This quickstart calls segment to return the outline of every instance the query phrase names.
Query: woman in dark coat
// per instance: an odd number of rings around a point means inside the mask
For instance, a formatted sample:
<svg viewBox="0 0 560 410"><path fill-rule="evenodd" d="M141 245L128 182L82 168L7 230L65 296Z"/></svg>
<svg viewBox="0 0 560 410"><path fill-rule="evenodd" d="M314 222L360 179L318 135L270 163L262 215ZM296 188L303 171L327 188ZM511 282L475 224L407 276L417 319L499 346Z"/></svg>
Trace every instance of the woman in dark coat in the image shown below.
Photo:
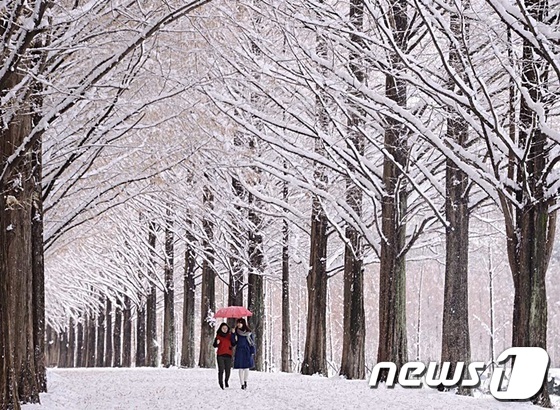
<svg viewBox="0 0 560 410"><path fill-rule="evenodd" d="M249 372L249 369L254 368L255 341L254 336L246 322L242 317L241 319L237 319L236 326L232 334L236 344L236 348L234 362L234 368L239 369L239 377L242 389L246 389Z"/></svg>
<svg viewBox="0 0 560 410"><path fill-rule="evenodd" d="M235 345L235 341L233 336L227 323L222 323L219 327L214 341L213 346L217 348L218 378L219 384L222 389L224 389L224 381L223 377L225 371L225 387L229 387L229 379L232 362L233 348Z"/></svg>

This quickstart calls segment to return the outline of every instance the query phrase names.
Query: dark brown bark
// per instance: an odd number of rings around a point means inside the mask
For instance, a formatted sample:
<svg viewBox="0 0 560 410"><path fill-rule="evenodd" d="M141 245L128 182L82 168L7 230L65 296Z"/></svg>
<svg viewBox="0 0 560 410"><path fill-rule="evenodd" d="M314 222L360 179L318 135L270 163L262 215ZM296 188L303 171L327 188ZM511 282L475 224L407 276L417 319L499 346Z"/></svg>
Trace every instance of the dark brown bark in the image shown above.
<svg viewBox="0 0 560 410"><path fill-rule="evenodd" d="M68 333L68 357L67 366L72 368L76 366L75 361L76 339L76 331L74 319L70 318L69 322Z"/></svg>
<svg viewBox="0 0 560 410"><path fill-rule="evenodd" d="M165 233L165 255L164 276L165 282L164 305L164 319L163 342L163 354L162 363L164 367L176 366L176 341L175 320L174 297L174 246L173 223L171 219L171 213L168 208Z"/></svg>
<svg viewBox="0 0 560 410"><path fill-rule="evenodd" d="M124 299L123 316L123 329L122 352L122 367L131 367L132 363L132 321L131 302L129 297L125 295Z"/></svg>
<svg viewBox="0 0 560 410"><path fill-rule="evenodd" d="M59 333L59 354L57 366L63 368L69 367L68 366L68 334L66 328Z"/></svg>
<svg viewBox="0 0 560 410"><path fill-rule="evenodd" d="M195 366L195 340L194 336L195 328L195 292L196 288L195 283L196 255L192 244L195 239L187 227L187 243L185 253L184 282L183 317L182 350L181 357L181 366L191 368ZM188 227L191 225L190 221L187 221Z"/></svg>
<svg viewBox="0 0 560 410"><path fill-rule="evenodd" d="M86 342L86 367L95 367L96 363L96 326L95 319L92 314L88 314L86 319L87 329L86 337L84 338Z"/></svg>
<svg viewBox="0 0 560 410"><path fill-rule="evenodd" d="M4 358L0 362L0 408L11 410L20 410L19 398L13 368L12 342L9 310L8 305L6 252L5 242L6 243L6 221L3 210L7 207L4 200L4 195L0 195L0 357ZM0 193L4 191L2 183L0 181ZM2 150L2 160L4 155Z"/></svg>
<svg viewBox="0 0 560 410"><path fill-rule="evenodd" d="M115 311L115 320L113 330L113 367L122 367L122 351L121 347L122 343L122 326L123 316L122 311L119 304L117 305Z"/></svg>
<svg viewBox="0 0 560 410"><path fill-rule="evenodd" d="M85 367L85 354L84 331L84 324L82 320L79 320L77 326L77 330L76 353L76 367Z"/></svg>
<svg viewBox="0 0 560 410"><path fill-rule="evenodd" d="M214 251L211 245L213 238L213 223L206 217L203 221L203 226L206 236L203 242L204 254L205 252L202 270L201 303L201 333L199 359L199 367L208 368L213 368L215 365L215 355L213 346L214 330L208 320L210 312L215 312L215 278L216 274L213 267L214 261ZM213 209L213 195L208 186L204 187L203 202L209 210Z"/></svg>
<svg viewBox="0 0 560 410"><path fill-rule="evenodd" d="M307 276L307 289L308 293L307 314L306 337L304 356L301 367L301 373L307 375L319 374L327 375L326 344L326 321L327 289L328 279L326 269L327 249L328 241L327 232L328 220L318 197L314 195L312 200L310 242L310 266ZM324 105L328 100L328 96L325 90L319 89L316 101L317 118L319 126L323 131L327 131L330 119ZM314 163L314 174L315 182L321 189L326 189L328 181L323 166ZM327 44L324 38L318 35L317 40L317 54L323 58L327 58ZM325 155L323 142L318 135L315 141L315 152L321 155Z"/></svg>
<svg viewBox="0 0 560 410"><path fill-rule="evenodd" d="M508 257L515 290L512 328L512 346L534 346L547 349L547 314L546 275L553 247L556 225L556 211L549 212L556 203L556 197L547 195L546 170L550 163L548 148L549 142L545 133L541 131L537 115L531 105L542 103L545 97L548 78L549 64L535 52L534 45L525 39L523 45L523 60L521 70L521 82L532 102L528 101L526 94L522 94L519 115L519 146L528 148L528 156L520 163L513 154L510 158L510 171L520 189L515 194L517 201L522 204L520 208L515 208L502 194L502 206L506 215L506 224ZM537 21L544 21L547 17L549 6L547 0L531 0L524 3L530 16ZM541 391L533 398L533 402L544 407L551 407L546 378Z"/></svg>
<svg viewBox="0 0 560 410"><path fill-rule="evenodd" d="M7 295L9 314L9 325L13 329L9 334L14 338L12 343L14 374L20 400L25 403L39 403L39 388L35 364L36 360L33 299L33 273L32 220L33 216L32 195L35 188L32 179L32 152L24 152L19 159L17 167L12 168L6 180L2 194L6 199L5 207L2 211L6 231L3 244L6 248L5 261L6 265ZM1 131L2 165L7 156L12 155L16 149L22 145L25 138L30 132L32 127L32 114L22 114L15 117L5 130ZM14 75L8 87L14 86L21 79L21 75Z"/></svg>
<svg viewBox="0 0 560 410"><path fill-rule="evenodd" d="M406 303L406 279L405 256L406 226L405 221L407 206L406 180L401 170L406 168L408 153L406 128L392 117L387 117L384 142L384 146L389 155L384 158L383 171L383 180L385 188L381 208L382 216L381 227L382 233L380 261L379 339L377 362L387 361L396 363L398 369L407 362ZM398 47L404 48L406 44L405 33L407 26L407 0L399 0L392 3L389 10L389 20L392 24L393 34ZM386 96L401 106L406 106L407 98L406 83L392 74L386 74ZM393 72L402 71L402 64L398 64L398 56L392 55ZM387 372L381 372L380 381L386 381Z"/></svg>
<svg viewBox="0 0 560 410"><path fill-rule="evenodd" d="M327 250L327 218L318 198L314 197L312 205L311 226L310 263L310 268L307 277L308 300L307 307L307 328L304 356L300 372L305 375L321 374L327 376L326 347L326 316L327 282L326 266Z"/></svg>
<svg viewBox="0 0 560 410"><path fill-rule="evenodd" d="M146 323L146 334L147 366L153 367L157 367L158 363L157 323L157 288L154 284L150 285L150 290L147 296L146 309L146 314L147 318ZM149 274L152 279L155 279L155 273L154 269L155 265L156 249L156 227L154 223L150 221L149 226L148 242L150 258L149 270Z"/></svg>
<svg viewBox="0 0 560 410"><path fill-rule="evenodd" d="M57 332L49 325L47 325L46 332L46 341L47 345L46 356L45 355L46 361L46 365L49 367L54 367L58 365L59 355L59 337Z"/></svg>
<svg viewBox="0 0 560 410"><path fill-rule="evenodd" d="M96 367L103 367L105 362L105 305L104 307L105 297L100 297L100 303L98 312L97 317L97 327L96 350Z"/></svg>
<svg viewBox="0 0 560 410"><path fill-rule="evenodd" d="M136 307L136 344L135 367L141 367L146 366L146 306L140 302Z"/></svg>
<svg viewBox="0 0 560 410"><path fill-rule="evenodd" d="M281 357L281 372L292 372L291 347L290 311L290 273L289 264L290 260L289 255L289 242L290 234L288 220L284 219L282 222L282 294L282 334ZM286 203L288 200L288 185L286 181L283 182L283 199Z"/></svg>
<svg viewBox="0 0 560 410"><path fill-rule="evenodd" d="M446 187L445 210L447 224L446 229L446 255L442 334L442 346L441 361L451 363L448 375L454 374L456 362L462 362L468 364L470 360L470 344L468 294L468 259L469 237L469 198L468 194L469 180L467 174L460 169L452 160L446 159ZM446 138L453 141L460 146L465 146L468 138L468 124L453 110L449 110L447 122L447 129ZM468 37L468 28L457 12L452 12L450 26L457 42L462 43L462 38ZM455 44L450 44L449 64L458 74L463 71L460 61L460 57L466 50L458 50ZM463 395L472 395L471 389L459 387L457 393ZM453 90L456 79L452 77L449 82L449 88Z"/></svg>
<svg viewBox="0 0 560 410"><path fill-rule="evenodd" d="M105 342L105 346L104 367L111 367L113 360L113 343L112 336L113 338L112 323L112 303L110 299L106 297L105 316L105 320L106 328L105 333L106 337Z"/></svg>
<svg viewBox="0 0 560 410"><path fill-rule="evenodd" d="M365 316L363 296L363 249L362 236L352 225L348 224L345 230L346 241L344 259L344 297L343 344L340 374L349 379L365 379ZM350 102L349 106L348 133L349 142L361 156L364 152L364 139L358 128L363 125L363 114L359 108ZM362 212L362 193L348 175L346 181L346 202L360 218ZM363 0L351 0L350 7L350 19L356 32L363 32ZM350 71L359 83L363 83L365 79L362 54L359 50L350 52ZM355 34L350 34L350 42L357 47L364 47L361 37ZM350 163L348 163L349 172L353 172L355 167ZM349 92L355 94L354 90Z"/></svg>
<svg viewBox="0 0 560 410"><path fill-rule="evenodd" d="M230 271L228 287L228 306L241 306L244 304L243 295L244 277L242 264L240 260L243 249L242 241L244 237L235 218L242 214L243 210L239 205L234 205L237 212L233 217L231 224L231 249L232 255L230 258L231 271ZM235 194L240 200L244 199L246 193L240 181L236 177L232 177L232 187ZM242 143L238 135L234 139L234 145L241 145ZM232 318L230 325L234 324Z"/></svg>
<svg viewBox="0 0 560 410"><path fill-rule="evenodd" d="M33 290L32 294L33 316L33 326L35 357L35 365L37 378L37 382L40 392L47 392L47 387L45 357L45 309L44 268L43 229L43 211L42 188L42 139L38 138L32 149L32 185L33 189L32 198L32 218L31 222L32 256L32 284Z"/></svg>
<svg viewBox="0 0 560 410"><path fill-rule="evenodd" d="M255 369L259 371L263 371L264 357L265 352L264 347L264 290L263 263L262 236L260 232L262 223L260 216L255 211L250 210L248 216L252 226L249 236L248 253L250 265L250 269L248 277L248 309L254 314L247 319L255 336L255 345L256 349L255 360ZM249 203L252 204L255 202L250 193L249 196Z"/></svg>

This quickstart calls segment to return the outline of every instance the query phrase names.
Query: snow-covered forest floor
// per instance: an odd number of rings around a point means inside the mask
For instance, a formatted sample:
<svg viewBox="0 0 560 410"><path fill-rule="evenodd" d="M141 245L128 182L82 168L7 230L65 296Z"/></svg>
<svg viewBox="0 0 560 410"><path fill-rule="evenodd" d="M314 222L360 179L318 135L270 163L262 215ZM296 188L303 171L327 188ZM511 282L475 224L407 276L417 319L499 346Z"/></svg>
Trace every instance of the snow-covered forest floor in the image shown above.
<svg viewBox="0 0 560 410"><path fill-rule="evenodd" d="M214 409L219 408L240 409L244 408L261 409L373 409L538 409L529 403L500 402L489 396L471 398L457 396L451 393L443 393L430 389L406 389L399 387L370 389L366 381L351 381L338 378L311 377L298 374L251 372L247 390L240 390L237 371L232 371L229 389L221 391L217 383L217 371L206 369L122 368L82 369L52 369L48 371L48 393L41 395L42 405L23 405L24 410L53 410L162 409ZM560 408L560 399L553 395L555 408Z"/></svg>

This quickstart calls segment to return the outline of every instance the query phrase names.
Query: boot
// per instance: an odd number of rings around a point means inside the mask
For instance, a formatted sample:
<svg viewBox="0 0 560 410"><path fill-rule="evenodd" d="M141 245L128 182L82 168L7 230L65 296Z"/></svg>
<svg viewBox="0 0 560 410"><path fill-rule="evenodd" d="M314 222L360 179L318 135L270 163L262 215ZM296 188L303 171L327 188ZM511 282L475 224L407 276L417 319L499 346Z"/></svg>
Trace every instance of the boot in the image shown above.
<svg viewBox="0 0 560 410"><path fill-rule="evenodd" d="M245 381L244 384L244 389L247 389L247 381Z"/></svg>
<svg viewBox="0 0 560 410"><path fill-rule="evenodd" d="M229 388L229 385L227 379L225 382L225 387L228 388Z"/></svg>
<svg viewBox="0 0 560 410"><path fill-rule="evenodd" d="M224 385L222 380L220 378L219 382L219 386L220 384L221 389L224 389ZM227 387L227 384L226 385Z"/></svg>

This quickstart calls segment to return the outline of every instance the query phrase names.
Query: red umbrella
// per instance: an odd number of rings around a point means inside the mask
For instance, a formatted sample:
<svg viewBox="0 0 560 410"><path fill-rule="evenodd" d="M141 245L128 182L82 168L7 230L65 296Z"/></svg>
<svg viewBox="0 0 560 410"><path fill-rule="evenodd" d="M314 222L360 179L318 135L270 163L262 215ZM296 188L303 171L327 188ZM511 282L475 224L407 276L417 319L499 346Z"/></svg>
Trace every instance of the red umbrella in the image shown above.
<svg viewBox="0 0 560 410"><path fill-rule="evenodd" d="M240 318L248 316L252 316L252 312L242 306L230 306L219 309L214 315L215 318Z"/></svg>

